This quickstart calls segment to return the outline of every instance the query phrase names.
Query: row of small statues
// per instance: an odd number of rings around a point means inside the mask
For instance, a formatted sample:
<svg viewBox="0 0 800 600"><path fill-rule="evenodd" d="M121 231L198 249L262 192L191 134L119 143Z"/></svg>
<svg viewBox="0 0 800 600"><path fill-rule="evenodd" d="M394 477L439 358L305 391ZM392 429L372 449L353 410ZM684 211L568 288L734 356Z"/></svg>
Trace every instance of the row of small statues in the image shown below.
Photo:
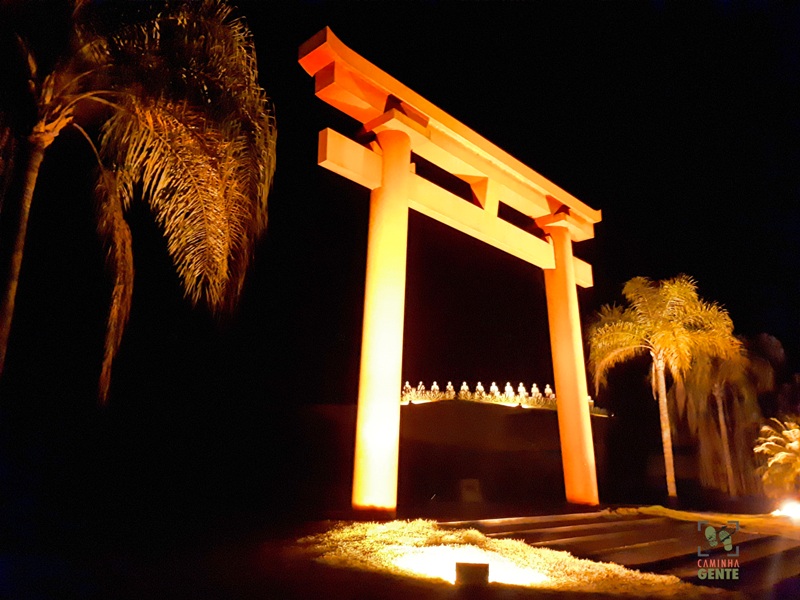
<svg viewBox="0 0 800 600"><path fill-rule="evenodd" d="M547 399L554 400L555 394L549 384L546 384L544 390L540 391L536 383L533 384L529 393L525 386L521 382L515 391L508 381L502 393L496 383L492 382L488 394L480 381L476 384L475 391L471 392L466 382L462 382L461 389L457 392L449 380L443 393L435 380L432 385L430 390L426 390L425 385L420 381L416 388L412 388L407 380L403 386L401 398L403 401L408 400L452 399L473 400L479 400L484 398L513 401L523 401L528 398L535 400Z"/></svg>

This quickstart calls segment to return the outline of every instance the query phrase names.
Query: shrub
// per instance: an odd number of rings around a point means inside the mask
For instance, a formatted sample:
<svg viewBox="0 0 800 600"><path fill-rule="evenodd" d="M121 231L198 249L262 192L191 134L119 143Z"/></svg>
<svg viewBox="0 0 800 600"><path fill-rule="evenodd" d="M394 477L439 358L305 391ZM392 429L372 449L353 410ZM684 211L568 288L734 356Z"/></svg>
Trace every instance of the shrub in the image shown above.
<svg viewBox="0 0 800 600"><path fill-rule="evenodd" d="M800 493L800 427L798 418L794 417L784 421L777 419L771 419L771 423L762 427L754 452L764 456L765 462L758 470L764 485L765 491L769 496L776 497Z"/></svg>

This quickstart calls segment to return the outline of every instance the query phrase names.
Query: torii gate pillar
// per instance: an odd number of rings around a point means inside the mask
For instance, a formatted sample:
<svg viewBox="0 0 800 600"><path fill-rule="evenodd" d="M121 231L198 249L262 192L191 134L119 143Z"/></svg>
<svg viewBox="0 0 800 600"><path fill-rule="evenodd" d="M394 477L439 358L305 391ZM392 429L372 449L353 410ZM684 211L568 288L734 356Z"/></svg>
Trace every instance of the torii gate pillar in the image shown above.
<svg viewBox="0 0 800 600"><path fill-rule="evenodd" d="M401 388L408 217L408 195L410 164L410 138L405 132L385 129L376 135L382 152L381 187L371 190L361 358L352 498L353 510L394 518L396 508L401 406L396 391Z"/></svg>
<svg viewBox="0 0 800 600"><path fill-rule="evenodd" d="M588 402L588 395L577 293L573 263L572 245L569 218L562 213L538 219L537 223L550 237L554 249L555 269L544 269L550 336L557 404L559 430L566 498L571 503L595 505L599 503L595 460Z"/></svg>

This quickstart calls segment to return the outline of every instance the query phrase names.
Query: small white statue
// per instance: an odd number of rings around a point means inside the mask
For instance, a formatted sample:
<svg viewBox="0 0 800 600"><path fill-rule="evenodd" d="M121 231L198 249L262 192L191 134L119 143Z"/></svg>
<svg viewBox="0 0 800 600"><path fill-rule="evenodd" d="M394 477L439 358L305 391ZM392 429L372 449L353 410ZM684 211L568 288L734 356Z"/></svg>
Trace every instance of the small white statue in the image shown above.
<svg viewBox="0 0 800 600"><path fill-rule="evenodd" d="M493 396L498 396L500 395L498 386L495 384L497 383L493 381L490 387L490 394Z"/></svg>
<svg viewBox="0 0 800 600"><path fill-rule="evenodd" d="M465 393L469 393L469 388L466 382L464 381L461 386L460 391L460 392Z"/></svg>
<svg viewBox="0 0 800 600"><path fill-rule="evenodd" d="M448 381L446 388L445 395L446 399L451 399L455 398L456 393L453 385L451 381Z"/></svg>
<svg viewBox="0 0 800 600"><path fill-rule="evenodd" d="M420 381L417 387L417 391L419 394L423 394L424 393L426 389L425 386L422 381Z"/></svg>
<svg viewBox="0 0 800 600"><path fill-rule="evenodd" d="M528 395L526 387L524 386L522 382L520 382L517 391L517 395L521 398L526 398Z"/></svg>
<svg viewBox="0 0 800 600"><path fill-rule="evenodd" d="M507 382L504 390L506 398L513 400L515 396L515 393L512 387L509 382Z"/></svg>
<svg viewBox="0 0 800 600"><path fill-rule="evenodd" d="M546 384L544 392L545 397L549 399L551 399L555 398L555 395L549 384Z"/></svg>
<svg viewBox="0 0 800 600"><path fill-rule="evenodd" d="M434 394L439 392L439 387L436 381L433 381L432 387L431 388L431 392L434 393Z"/></svg>
<svg viewBox="0 0 800 600"><path fill-rule="evenodd" d="M535 382L532 386L531 393L531 397L534 399L541 399L542 395L536 383Z"/></svg>
<svg viewBox="0 0 800 600"><path fill-rule="evenodd" d="M408 381L405 381L405 383L402 389L402 396L406 396L412 392L412 389Z"/></svg>
<svg viewBox="0 0 800 600"><path fill-rule="evenodd" d="M484 395L485 391L480 381L478 381L476 386L475 395L479 397Z"/></svg>

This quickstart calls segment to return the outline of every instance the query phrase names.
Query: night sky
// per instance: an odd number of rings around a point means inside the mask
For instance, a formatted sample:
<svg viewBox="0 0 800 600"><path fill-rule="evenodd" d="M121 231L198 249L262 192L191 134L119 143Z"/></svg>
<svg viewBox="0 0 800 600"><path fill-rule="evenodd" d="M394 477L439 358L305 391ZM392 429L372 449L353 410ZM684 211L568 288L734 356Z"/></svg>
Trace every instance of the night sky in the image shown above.
<svg viewBox="0 0 800 600"><path fill-rule="evenodd" d="M346 44L403 83L603 214L594 240L575 245L575 252L594 266L595 288L579 292L585 324L600 304L619 301L622 283L640 274L657 280L686 272L698 281L701 295L728 308L739 334L771 333L782 342L794 366L800 352L800 272L795 264L800 244L797 95L800 73L800 12L775 3L678 3L428 2L386 3L307 3L287 17L267 14L254 3L243 7L256 34L263 81L277 105L281 144L272 209L272 228L259 259L273 276L271 293L291 294L293 307L280 326L294 334L298 358L284 372L324 373L351 396L356 373L368 192L314 165L316 131L327 126L352 136L358 125L312 95L313 81L294 63L296 46L326 25ZM541 271L414 213L410 225L404 375L407 379L549 379L550 365Z"/></svg>
<svg viewBox="0 0 800 600"><path fill-rule="evenodd" d="M775 3L573 3L533 2L286 3L269 10L259 1L239 4L255 36L262 83L276 105L279 132L278 167L270 202L270 226L257 254L240 309L218 329L202 311L190 311L181 298L146 210L130 216L138 239L134 313L121 354L113 393L127 395L124 371L149 372L155 383L177 368L191 378L204 345L229 362L213 385L225 388L230 380L256 395L271 396L311 390L324 402L353 402L356 394L369 191L316 166L316 133L325 126L353 136L359 125L313 96L313 81L297 64L297 47L327 24L350 48L604 215L594 239L575 245L575 253L594 266L595 288L579 291L584 324L603 303L621 301L621 284L637 275L658 279L685 273L697 279L701 295L728 308L739 334L769 333L781 340L794 367L800 353L800 270L795 266L800 244L798 119L794 104L800 84L800 10ZM545 382L552 376L541 270L412 212L409 237L404 379L504 379ZM52 355L78 343L71 357L90 380L98 367L106 287L92 220L89 184L79 189L74 173L90 170L91 156L67 166L81 151L77 136L66 135L54 149L40 184L63 201L36 201L24 271L18 320L46 326L46 340L31 342L36 333L14 335L9 369L42 369L48 344ZM166 339L177 321L185 323L172 348ZM74 185L64 187L64 169Z"/></svg>
<svg viewBox="0 0 800 600"><path fill-rule="evenodd" d="M13 460L55 474L63 463L49 457L61 443L68 457L103 454L103 444L113 446L116 463L97 463L85 477L97 477L126 463L145 482L172 439L186 442L167 455L164 473L179 473L180 462L222 453L228 465L254 449L246 441L276 433L264 425L269 409L307 403L355 403L357 394L369 192L316 165L318 131L327 126L352 137L360 125L313 96L313 81L297 63L297 48L327 24L349 48L604 215L593 240L576 244L574 253L593 265L595 286L579 294L584 326L602 304L621 301L621 284L636 275L659 279L685 273L697 279L701 296L726 306L740 335L769 333L784 343L791 369L800 369L800 116L800 6L775 2L325 2L267 3L254 0L238 4L255 35L262 84L275 103L278 127L278 165L270 200L270 224L256 256L238 312L219 323L183 299L157 229L144 208L131 213L136 270L133 312L114 372L109 409L97 412L95 394L110 287L95 230L89 177L93 158L77 134L66 132L50 150L34 203L2 395L5 435ZM413 212L410 222L403 379L417 380L548 383L552 378L542 271ZM76 424L88 421L95 427L87 438ZM44 452L30 436L52 440ZM225 474L208 476L224 488Z"/></svg>

